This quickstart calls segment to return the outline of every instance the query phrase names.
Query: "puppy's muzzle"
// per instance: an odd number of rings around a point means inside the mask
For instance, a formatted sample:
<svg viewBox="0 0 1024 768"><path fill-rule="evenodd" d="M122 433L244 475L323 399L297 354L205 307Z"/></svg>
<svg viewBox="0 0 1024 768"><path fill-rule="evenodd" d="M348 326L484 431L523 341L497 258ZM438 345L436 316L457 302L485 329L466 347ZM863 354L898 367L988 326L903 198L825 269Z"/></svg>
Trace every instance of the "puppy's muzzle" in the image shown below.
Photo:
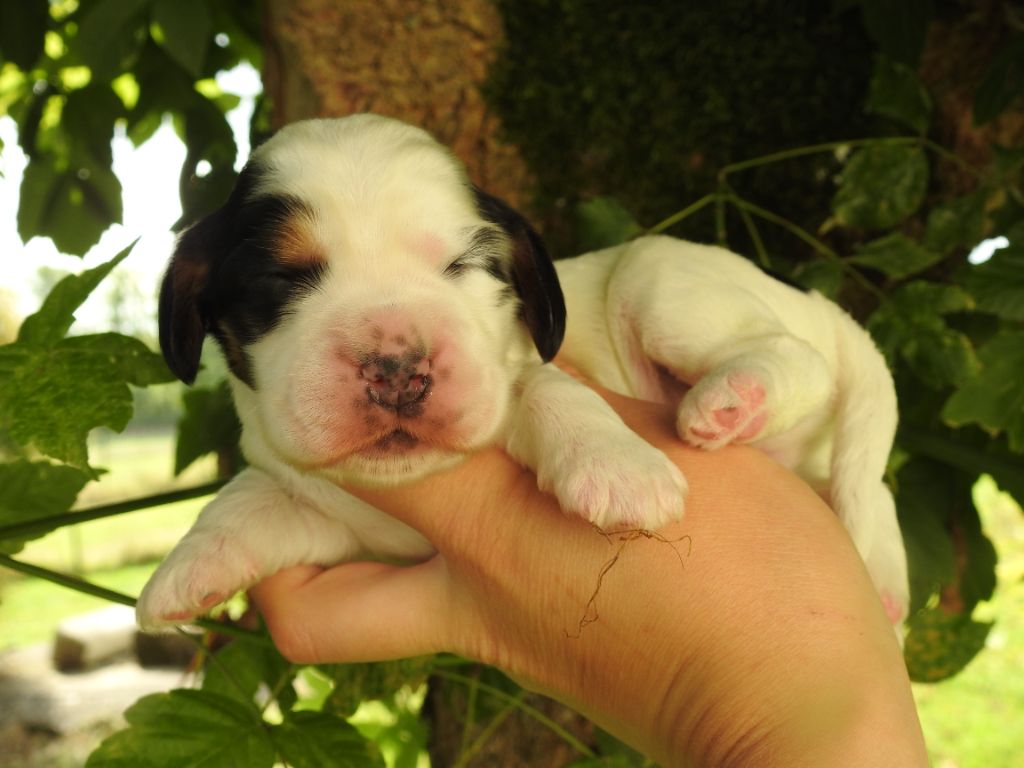
<svg viewBox="0 0 1024 768"><path fill-rule="evenodd" d="M422 402L428 395L432 387L431 362L423 352L412 351L399 355L377 355L372 357L361 366L360 375L367 385L366 392L371 402L400 416L415 416L419 414Z"/></svg>

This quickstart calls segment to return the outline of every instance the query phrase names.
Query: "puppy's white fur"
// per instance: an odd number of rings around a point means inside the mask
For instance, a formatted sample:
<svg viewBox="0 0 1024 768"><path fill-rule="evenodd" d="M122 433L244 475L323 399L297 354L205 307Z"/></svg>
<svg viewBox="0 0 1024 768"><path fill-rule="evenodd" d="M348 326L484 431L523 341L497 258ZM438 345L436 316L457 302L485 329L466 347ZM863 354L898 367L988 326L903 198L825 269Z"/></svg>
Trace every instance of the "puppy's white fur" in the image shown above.
<svg viewBox="0 0 1024 768"><path fill-rule="evenodd" d="M396 484L449 466L480 446L496 441L537 474L540 487L555 494L563 508L606 528L624 524L655 529L682 516L685 480L665 456L630 431L602 399L551 365L543 365L501 282L480 269L451 281L443 273L451 258L471 247L472 233L494 225L482 218L459 164L424 132L396 121L365 115L290 125L254 155L269 170L257 192L299 198L314 212L306 234L328 266L320 283L249 350L255 387L232 377L233 394L243 425L242 446L250 465L205 508L195 525L153 576L138 601L138 621L147 630L180 622L282 567L299 563L329 564L364 556L416 561L430 555L431 547L418 533L342 491L341 483ZM650 400L677 402L680 437L706 449L737 441L753 443L802 475L832 504L849 530L896 622L904 617L908 600L905 558L891 498L881 479L895 427L896 407L891 378L867 335L833 303L783 286L730 252L659 236L557 264L570 316L561 357L610 389ZM429 355L436 384L415 418L399 418L368 408L358 362L390 339L413 340ZM414 446L394 446L383 437L400 428Z"/></svg>
<svg viewBox="0 0 1024 768"><path fill-rule="evenodd" d="M882 480L897 424L897 404L891 374L869 335L836 305L815 292L804 293L767 276L748 261L721 248L684 242L669 237L648 237L557 264L566 298L569 325L560 357L610 389L642 399L678 403L677 430L683 440L709 450L731 442L751 443L799 474L836 510L861 554L894 622L904 619L909 601L905 553L891 493ZM680 382L689 388L680 397Z"/></svg>

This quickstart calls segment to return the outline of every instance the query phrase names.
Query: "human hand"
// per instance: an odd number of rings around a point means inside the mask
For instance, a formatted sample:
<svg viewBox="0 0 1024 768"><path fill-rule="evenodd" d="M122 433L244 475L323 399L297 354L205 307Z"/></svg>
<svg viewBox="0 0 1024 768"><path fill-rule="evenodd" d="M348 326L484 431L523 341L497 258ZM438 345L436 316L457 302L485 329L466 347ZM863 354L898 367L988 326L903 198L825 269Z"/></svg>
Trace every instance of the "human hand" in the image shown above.
<svg viewBox="0 0 1024 768"><path fill-rule="evenodd" d="M535 477L495 448L475 455L455 469L397 489L351 491L423 533L438 548L436 557L405 568L377 563L349 563L327 569L304 566L281 571L251 591L282 654L298 662L347 662L379 660L448 651L498 666L525 686L563 701L665 765L746 766L911 766L928 764L903 662L882 607L850 540L832 512L803 482L754 449L733 446L710 454L683 446L673 432L671 410L605 393L629 426L676 461L690 482L686 518L659 532L668 541L686 536L693 549L682 568L677 551L659 539L639 537L627 542L596 594L597 621L580 627L601 570L622 544L616 537L606 538L579 519L563 515L552 498L537 491Z"/></svg>

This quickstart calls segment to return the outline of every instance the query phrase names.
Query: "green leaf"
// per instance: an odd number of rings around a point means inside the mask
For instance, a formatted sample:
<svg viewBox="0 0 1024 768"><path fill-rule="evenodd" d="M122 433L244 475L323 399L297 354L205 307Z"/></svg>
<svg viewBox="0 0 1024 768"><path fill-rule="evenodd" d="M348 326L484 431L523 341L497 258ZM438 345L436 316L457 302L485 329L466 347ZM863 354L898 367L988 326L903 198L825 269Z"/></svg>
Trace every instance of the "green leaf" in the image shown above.
<svg viewBox="0 0 1024 768"><path fill-rule="evenodd" d="M595 728L593 738L594 744L602 757L597 759L620 761L620 763L611 762L611 765L633 766L637 768L647 768L652 765L647 758L636 750L601 728Z"/></svg>
<svg viewBox="0 0 1024 768"><path fill-rule="evenodd" d="M86 439L91 429L102 425L118 432L125 427L133 412L132 394L127 383L143 386L173 379L161 358L136 339L112 333L67 338L52 346L37 346L20 342L0 348L0 423L6 426L12 439L24 446L31 445L44 454L84 469L88 467Z"/></svg>
<svg viewBox="0 0 1024 768"><path fill-rule="evenodd" d="M126 110L122 101L108 84L91 83L83 88L71 92L66 98L61 114L61 127L73 149L72 156L80 159L87 158L93 165L109 168L112 163L112 141L116 122L126 116Z"/></svg>
<svg viewBox="0 0 1024 768"><path fill-rule="evenodd" d="M901 279L925 270L942 259L942 255L926 248L899 232L894 232L883 237L862 245L849 260L856 264L878 270L895 279Z"/></svg>
<svg viewBox="0 0 1024 768"><path fill-rule="evenodd" d="M956 427L973 422L992 432L1006 432L1011 450L1024 451L1024 387L1020 386L1024 378L1024 332L1006 329L980 348L981 370L975 377L965 381L946 403L942 411L942 419Z"/></svg>
<svg viewBox="0 0 1024 768"><path fill-rule="evenodd" d="M949 678L964 668L983 648L992 624L973 621L969 615L948 613L937 607L912 615L908 622L909 631L906 642L904 654L911 680L922 682L936 682Z"/></svg>
<svg viewBox="0 0 1024 768"><path fill-rule="evenodd" d="M985 78L976 90L973 108L974 121L976 125L982 125L998 117L1024 90L1024 35L1018 34L1013 37L1000 49L992 60Z"/></svg>
<svg viewBox="0 0 1024 768"><path fill-rule="evenodd" d="M985 218L985 206L989 190L981 189L933 208L928 215L924 243L926 248L943 255L958 247L973 247L978 243L983 234Z"/></svg>
<svg viewBox="0 0 1024 768"><path fill-rule="evenodd" d="M22 523L63 513L69 510L89 477L75 468L42 462L18 461L0 464L0 526ZM0 540L0 553L12 554L20 550L25 539L11 540Z"/></svg>
<svg viewBox="0 0 1024 768"><path fill-rule="evenodd" d="M964 285L975 299L978 309L998 315L1006 320L1024 321L1024 245L1015 245L997 250L987 262L971 268Z"/></svg>
<svg viewBox="0 0 1024 768"><path fill-rule="evenodd" d="M241 426L235 410L229 386L226 380L222 380L218 385L210 388L194 388L185 392L183 396L184 412L179 422L175 461L175 475L180 474L197 459L207 454L233 450L237 447L241 432Z"/></svg>
<svg viewBox="0 0 1024 768"><path fill-rule="evenodd" d="M20 329L18 337L19 343L41 346L51 346L64 338L75 319L75 312L108 274L125 259L135 246L135 241L106 262L76 275L70 275L62 279L49 293L38 311L24 320Z"/></svg>
<svg viewBox="0 0 1024 768"><path fill-rule="evenodd" d="M237 151L232 131L223 112L210 100L201 97L185 113L185 141L190 150L182 169L182 194L183 212L180 223L190 223L218 208L233 188L237 175L233 168ZM196 167L202 159L210 163L212 171L202 178L196 174Z"/></svg>
<svg viewBox="0 0 1024 768"><path fill-rule="evenodd" d="M161 358L135 339L117 334L104 334L65 338L76 311L96 287L131 251L130 245L106 263L77 275L64 278L48 295L39 311L24 320L16 343L0 347L0 425L6 427L11 438L23 446L32 446L43 453L84 469L88 468L86 441L89 431L96 426L107 426L115 430L123 429L133 412L132 395L127 383L141 386L168 381L172 378Z"/></svg>
<svg viewBox="0 0 1024 768"><path fill-rule="evenodd" d="M1006 147L994 143L991 148L994 161L994 165L999 177L1003 178L1013 175L1024 167L1024 146L1012 146Z"/></svg>
<svg viewBox="0 0 1024 768"><path fill-rule="evenodd" d="M49 4L40 0L0 0L0 58L12 62L25 72L32 69L38 61L43 52L45 35L49 20Z"/></svg>
<svg viewBox="0 0 1024 768"><path fill-rule="evenodd" d="M298 712L291 715L281 724L273 728L271 736L281 755L292 768L324 768L328 766L344 766L348 768L383 768L384 762L375 745L360 734L354 727L338 716L320 712Z"/></svg>
<svg viewBox="0 0 1024 768"><path fill-rule="evenodd" d="M965 611L969 613L979 602L990 600L994 593L997 581L996 573L997 555L993 543L983 532L979 516L972 502L969 508L964 508L958 519L963 535L965 563L960 577L958 594L963 602Z"/></svg>
<svg viewBox="0 0 1024 768"><path fill-rule="evenodd" d="M641 234L643 229L628 210L614 197L602 196L577 204L576 215L578 236L582 251L598 250L623 243Z"/></svg>
<svg viewBox="0 0 1024 768"><path fill-rule="evenodd" d="M352 664L322 665L317 667L333 681L334 687L325 706L325 711L344 716L352 715L362 701L389 698L404 685L418 685L424 681L432 666L434 657L428 656L387 662Z"/></svg>
<svg viewBox="0 0 1024 768"><path fill-rule="evenodd" d="M283 676L290 674L292 667L272 646L249 642L232 642L220 650L207 662L204 672L202 690L223 696L253 707L255 697L262 683L269 685L281 695L284 690L277 685Z"/></svg>
<svg viewBox="0 0 1024 768"><path fill-rule="evenodd" d="M835 300L839 293L843 282L844 272L841 264L831 260L815 259L799 264L794 272L793 277L800 285L809 290L815 290L828 298Z"/></svg>
<svg viewBox="0 0 1024 768"><path fill-rule="evenodd" d="M891 144L878 144L866 147L853 154L842 174L840 185L832 202L833 213L838 223L845 226L867 229L885 229L895 226L917 210L924 198L930 170L922 148Z"/></svg>
<svg viewBox="0 0 1024 768"><path fill-rule="evenodd" d="M951 500L959 490L961 495L969 494L969 485L964 489L956 489L952 484L964 474L950 471L944 464L913 456L897 473L896 504L907 555L911 594L910 614L924 607L927 602L942 586L952 584L956 577L953 545L947 529Z"/></svg>
<svg viewBox="0 0 1024 768"><path fill-rule="evenodd" d="M273 768L276 758L276 751L268 733L268 726L262 722L255 708L244 706L228 698L207 692L190 690L175 690L168 693L150 695L139 700L124 713L129 727L104 740L89 757L85 768Z"/></svg>
<svg viewBox="0 0 1024 768"><path fill-rule="evenodd" d="M144 12L153 0L100 0L91 7L82 20L78 34L72 44L79 57L91 69L95 80L109 80L123 69L126 63L139 49L147 37Z"/></svg>
<svg viewBox="0 0 1024 768"><path fill-rule="evenodd" d="M637 758L623 754L613 754L598 757L586 758L569 763L565 768L642 768L649 763L643 758Z"/></svg>
<svg viewBox="0 0 1024 768"><path fill-rule="evenodd" d="M200 77L210 41L210 35L212 23L206 0L156 0L153 7L152 19L162 32L160 43L180 66L194 78Z"/></svg>
<svg viewBox="0 0 1024 768"><path fill-rule="evenodd" d="M58 168L50 158L38 155L31 160L24 173L21 188L21 204L18 211L18 232L24 242L36 236L50 237L60 252L82 256L95 244L110 225L121 221L122 213L121 183L109 167L82 158L76 168Z"/></svg>
<svg viewBox="0 0 1024 768"><path fill-rule="evenodd" d="M903 421L898 430L897 443L903 450L928 457L954 468L970 473L973 478L987 473L995 480L1000 489L1010 494L1020 503L1024 503L1024 455L1009 450L1003 438L994 438L975 427L965 427L955 430L948 427L934 426L925 430Z"/></svg>
<svg viewBox="0 0 1024 768"><path fill-rule="evenodd" d="M867 327L891 366L902 358L923 383L935 389L967 381L980 367L970 340L966 335L950 328L942 315L969 310L973 304L970 296L959 287L920 281L913 281L896 290L869 319Z"/></svg>
<svg viewBox="0 0 1024 768"><path fill-rule="evenodd" d="M932 14L932 0L903 0L896 2L889 0L860 0L864 25L869 35L878 45L880 50L892 59L913 67L917 64L924 46L925 36Z"/></svg>
<svg viewBox="0 0 1024 768"><path fill-rule="evenodd" d="M883 56L877 56L866 106L867 112L888 117L913 129L920 135L927 133L933 108L931 97L917 76L915 71L907 66Z"/></svg>

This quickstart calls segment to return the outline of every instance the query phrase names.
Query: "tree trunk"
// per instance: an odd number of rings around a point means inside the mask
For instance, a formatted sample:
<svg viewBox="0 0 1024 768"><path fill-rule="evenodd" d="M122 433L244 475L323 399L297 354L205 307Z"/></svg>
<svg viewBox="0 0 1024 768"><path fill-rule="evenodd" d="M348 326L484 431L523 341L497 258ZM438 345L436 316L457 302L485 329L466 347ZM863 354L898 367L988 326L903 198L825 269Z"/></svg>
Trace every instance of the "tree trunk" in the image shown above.
<svg viewBox="0 0 1024 768"><path fill-rule="evenodd" d="M1024 136L1024 112L1018 104L1007 109L993 121L981 126L974 123L974 98L996 55L1014 32L1006 18L1008 10L1004 3L996 0L981 0L976 6L950 19L934 21L930 26L919 72L923 82L935 96L935 119L938 142L975 167L984 167L992 160L992 145L1007 147L1019 146ZM978 180L950 162L938 165L938 181L944 191L963 192L974 188Z"/></svg>
<svg viewBox="0 0 1024 768"><path fill-rule="evenodd" d="M467 165L472 181L516 206L526 201L531 179L515 148L499 139L497 118L488 111L480 90L493 54L503 38L499 16L490 0L268 0L266 7L266 55L264 79L266 93L272 100L272 118L275 128L297 119L370 111L399 118L427 129Z"/></svg>

